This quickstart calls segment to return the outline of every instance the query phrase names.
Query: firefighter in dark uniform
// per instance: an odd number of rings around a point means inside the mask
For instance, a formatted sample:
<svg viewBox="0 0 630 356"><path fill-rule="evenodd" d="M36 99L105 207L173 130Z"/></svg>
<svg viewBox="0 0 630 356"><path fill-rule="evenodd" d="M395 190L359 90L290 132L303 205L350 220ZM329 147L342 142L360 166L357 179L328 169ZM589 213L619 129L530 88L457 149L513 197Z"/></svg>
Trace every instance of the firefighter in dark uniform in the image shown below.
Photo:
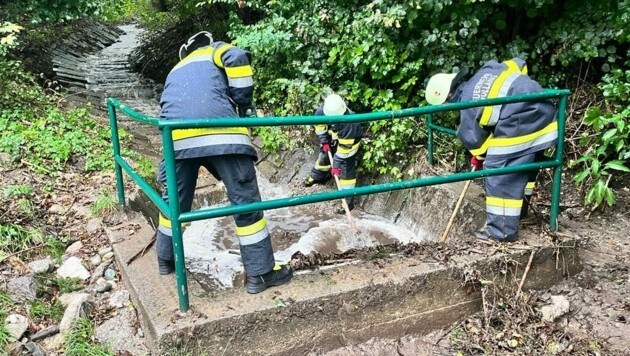
<svg viewBox="0 0 630 356"><path fill-rule="evenodd" d="M471 164L477 168L497 168L532 163L542 160L544 150L557 145L558 135L555 106L551 100L543 100L535 102L523 102L466 109L461 111L460 122L457 135L464 145L472 154ZM460 83L467 73L467 68L457 73L447 74L443 73L434 75L429 81L426 90L426 99L430 104L435 105L447 102L471 101L539 92L543 90L539 84L528 76L526 63L521 59L515 58L504 62L489 61L467 81ZM527 205L534 187L537 171L486 177L485 184L487 219L485 227L475 233L476 238L510 242L516 241L520 219L527 215Z"/></svg>
<svg viewBox="0 0 630 356"><path fill-rule="evenodd" d="M320 153L316 162L310 173L304 181L304 185L308 187L318 183L325 183L330 177L331 173L339 177L341 189L350 189L355 187L356 183L356 154L360 146L362 134L362 128L360 123L340 123L331 125L315 125L315 130L320 142ZM347 108L345 101L337 94L331 94L325 99L323 104L315 111L315 116L320 116L324 115L328 116L353 114L353 112ZM354 208L353 198L346 198L350 211ZM333 158L332 167L328 156L328 152L333 153ZM339 209L338 213L344 214L344 209Z"/></svg>
<svg viewBox="0 0 630 356"><path fill-rule="evenodd" d="M161 118L168 119L233 118L246 116L254 110L252 104L253 86L252 69L248 52L224 42L214 41L210 33L203 31L191 37L179 50L180 61L169 73L161 99ZM182 212L190 211L200 166L204 167L218 179L223 181L231 204L236 205L260 201L261 197L259 192L254 165L257 156L246 126L225 128L199 128L174 130L173 135L179 204ZM247 276L247 293L258 293L270 286L279 285L289 282L292 277L292 270L284 265L275 265L271 240L263 211L250 213L238 214L234 216L242 260ZM157 235L157 253L160 274L168 274L174 271L172 237L170 221L160 214ZM163 199L168 202L165 171L163 161L158 170L158 181L164 185Z"/></svg>

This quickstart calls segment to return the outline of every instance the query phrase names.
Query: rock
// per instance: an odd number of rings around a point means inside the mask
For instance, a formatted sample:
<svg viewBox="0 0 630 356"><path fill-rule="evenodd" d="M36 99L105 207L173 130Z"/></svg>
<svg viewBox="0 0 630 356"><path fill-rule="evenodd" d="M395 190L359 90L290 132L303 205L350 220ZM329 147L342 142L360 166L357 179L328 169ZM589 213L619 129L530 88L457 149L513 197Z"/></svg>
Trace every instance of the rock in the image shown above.
<svg viewBox="0 0 630 356"><path fill-rule="evenodd" d="M13 161L13 159L11 155L5 152L0 152L0 168L9 168L11 165Z"/></svg>
<svg viewBox="0 0 630 356"><path fill-rule="evenodd" d="M116 351L126 351L134 355L148 354L148 350L140 338L134 331L135 319L135 312L129 308L116 315L95 328L95 335L98 341L108 345Z"/></svg>
<svg viewBox="0 0 630 356"><path fill-rule="evenodd" d="M94 271L92 276L90 280L90 284L98 283L98 279L102 278L103 275L106 269L109 267L110 263L104 262L106 263L101 263Z"/></svg>
<svg viewBox="0 0 630 356"><path fill-rule="evenodd" d="M83 280L86 280L90 278L90 274L88 270L82 265L81 261L78 257L72 256L65 261L63 263L56 272L59 277L66 278L79 278Z"/></svg>
<svg viewBox="0 0 630 356"><path fill-rule="evenodd" d="M103 293L108 291L112 289L112 285L110 283L106 282L102 284L97 284L95 288L94 287L95 292L99 293Z"/></svg>
<svg viewBox="0 0 630 356"><path fill-rule="evenodd" d="M92 309L93 305L92 297L86 293L76 293L71 299L65 311L62 319L59 325L59 329L61 333L69 331L77 318L81 317L87 317L90 313Z"/></svg>
<svg viewBox="0 0 630 356"><path fill-rule="evenodd" d="M93 218L89 220L88 221L85 228L88 233L92 233L97 231L101 229L102 225L101 220L100 218Z"/></svg>
<svg viewBox="0 0 630 356"><path fill-rule="evenodd" d="M112 259L114 257L114 253L113 252L109 252L104 255L103 256L103 260L107 261L108 260Z"/></svg>
<svg viewBox="0 0 630 356"><path fill-rule="evenodd" d="M114 280L116 277L116 272L113 268L109 268L105 271L104 276L104 278L107 280Z"/></svg>
<svg viewBox="0 0 630 356"><path fill-rule="evenodd" d="M46 356L47 354L46 350L41 346L38 344L34 342L30 341L31 342L27 342L24 346L31 356Z"/></svg>
<svg viewBox="0 0 630 356"><path fill-rule="evenodd" d="M61 214L65 213L65 209L61 205L57 204L53 204L48 210L49 213L54 214Z"/></svg>
<svg viewBox="0 0 630 356"><path fill-rule="evenodd" d="M16 302L22 302L26 300L36 300L36 293L38 285L37 281L31 276L23 276L18 278L11 280L7 283L7 289L12 300Z"/></svg>
<svg viewBox="0 0 630 356"><path fill-rule="evenodd" d="M49 258L44 258L46 259L42 259L30 262L28 265L32 272L36 274L45 273L51 270L53 266L53 261Z"/></svg>
<svg viewBox="0 0 630 356"><path fill-rule="evenodd" d="M102 263L102 259L100 255L98 254L94 254L96 255L91 256L89 260L91 265L94 267L96 267Z"/></svg>
<svg viewBox="0 0 630 356"><path fill-rule="evenodd" d="M570 304L568 300L565 296L560 295L558 296L551 296L551 304L541 307L540 310L543 320L551 322L569 312L570 308Z"/></svg>
<svg viewBox="0 0 630 356"><path fill-rule="evenodd" d="M23 351L23 347L22 343L18 342L14 342L6 347L5 351L7 352L7 355L14 356L18 356L22 355Z"/></svg>
<svg viewBox="0 0 630 356"><path fill-rule="evenodd" d="M66 255L73 255L78 254L83 247L83 243L80 241L76 241L78 242L75 242L68 247L65 252Z"/></svg>
<svg viewBox="0 0 630 356"><path fill-rule="evenodd" d="M109 304L111 307L118 308L122 308L128 306L130 303L130 295L128 291L126 290L122 290L112 294L110 297Z"/></svg>
<svg viewBox="0 0 630 356"><path fill-rule="evenodd" d="M31 341L36 341L44 339L56 334L59 332L59 326L57 325L52 325L42 330L31 336Z"/></svg>
<svg viewBox="0 0 630 356"><path fill-rule="evenodd" d="M22 315L18 314L11 314L6 318L5 323L5 329L8 334L12 339L19 340L24 333L25 333L29 326L30 322L28 318Z"/></svg>
<svg viewBox="0 0 630 356"><path fill-rule="evenodd" d="M100 249L98 252L99 255L103 256L107 254L108 253L112 252L112 248L110 247L107 247Z"/></svg>

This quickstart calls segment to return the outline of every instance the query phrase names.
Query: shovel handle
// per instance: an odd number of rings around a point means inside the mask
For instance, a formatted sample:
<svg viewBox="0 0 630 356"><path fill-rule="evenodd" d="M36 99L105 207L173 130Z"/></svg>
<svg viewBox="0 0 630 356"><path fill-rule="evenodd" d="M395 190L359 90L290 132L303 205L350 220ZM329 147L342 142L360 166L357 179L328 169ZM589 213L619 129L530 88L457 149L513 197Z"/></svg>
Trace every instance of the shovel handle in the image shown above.
<svg viewBox="0 0 630 356"><path fill-rule="evenodd" d="M458 200L445 230L440 238L439 242L441 243L445 242L447 238L456 216L458 212L472 180L467 180ZM473 172L477 169L474 166L472 170Z"/></svg>
<svg viewBox="0 0 630 356"><path fill-rule="evenodd" d="M345 198L341 198L341 202L345 212L349 225L353 231L355 234L358 230L356 225L350 212L350 211L349 207ZM339 179L336 175L333 174L334 179L336 183L338 190L342 190ZM333 165L333 159L332 155L330 151L327 151L328 156L331 166Z"/></svg>

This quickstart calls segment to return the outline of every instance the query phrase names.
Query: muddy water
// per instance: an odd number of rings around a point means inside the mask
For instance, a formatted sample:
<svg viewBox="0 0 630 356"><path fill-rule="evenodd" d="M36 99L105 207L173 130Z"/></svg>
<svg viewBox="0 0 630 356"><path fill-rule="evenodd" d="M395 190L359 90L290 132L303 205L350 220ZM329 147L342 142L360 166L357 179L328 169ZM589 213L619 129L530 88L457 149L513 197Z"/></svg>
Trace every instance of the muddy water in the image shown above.
<svg viewBox="0 0 630 356"><path fill-rule="evenodd" d="M326 254L341 253L353 249L389 244L396 242L408 243L426 240L425 234L416 234L381 217L357 211L353 213L358 232L352 231L344 215L336 214L337 202L324 203L265 211L272 238L275 260L279 263L288 263L292 255L297 252L307 255L312 251ZM243 270L232 216L216 219L194 222L184 231L184 244L187 268L197 280L208 289L223 289L243 285ZM263 177L258 176L262 199L271 199L285 196L286 188L272 184Z"/></svg>

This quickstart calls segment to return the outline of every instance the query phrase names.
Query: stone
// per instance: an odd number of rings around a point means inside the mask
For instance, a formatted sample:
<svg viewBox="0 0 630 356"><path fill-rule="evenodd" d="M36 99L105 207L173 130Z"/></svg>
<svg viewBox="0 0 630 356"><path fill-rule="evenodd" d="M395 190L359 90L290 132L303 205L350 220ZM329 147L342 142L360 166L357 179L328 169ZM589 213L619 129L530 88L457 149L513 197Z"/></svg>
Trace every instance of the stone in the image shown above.
<svg viewBox="0 0 630 356"><path fill-rule="evenodd" d="M109 303L110 306L116 308L122 308L130 305L130 295L129 291L125 290L121 290L119 291L114 293L110 296Z"/></svg>
<svg viewBox="0 0 630 356"><path fill-rule="evenodd" d="M135 355L142 355L148 353L148 349L142 341L139 330L138 333L134 333L135 317L134 310L127 309L114 316L95 328L95 336L98 341L109 346L116 351L125 351Z"/></svg>
<svg viewBox="0 0 630 356"><path fill-rule="evenodd" d="M92 284L97 283L97 282L103 275L105 271L109 266L110 264L106 262L105 263L101 263L94 271L92 276L90 280L90 284Z"/></svg>
<svg viewBox="0 0 630 356"><path fill-rule="evenodd" d="M99 218L93 218L89 220L88 221L85 228L88 233L92 233L97 231L101 229L102 225L101 219Z"/></svg>
<svg viewBox="0 0 630 356"><path fill-rule="evenodd" d="M64 278L78 278L82 280L86 280L90 278L90 274L88 270L81 264L81 259L75 256L71 256L65 261L63 263L56 272L59 277Z"/></svg>
<svg viewBox="0 0 630 356"><path fill-rule="evenodd" d="M57 204L53 204L48 210L49 213L54 214L61 214L65 213L65 209L61 205Z"/></svg>
<svg viewBox="0 0 630 356"><path fill-rule="evenodd" d="M22 315L18 314L11 314L6 318L5 323L5 329L8 334L11 338L15 340L19 340L29 327L30 322L28 318Z"/></svg>
<svg viewBox="0 0 630 356"><path fill-rule="evenodd" d="M541 307L540 311L542 315L542 319L545 321L552 322L558 318L564 315L570 311L570 305L569 300L564 296L561 295L557 296L551 296L550 300L551 304Z"/></svg>
<svg viewBox="0 0 630 356"><path fill-rule="evenodd" d="M30 262L28 265L32 272L36 274L45 273L51 270L53 266L53 261L49 258L44 258L46 259L42 259Z"/></svg>
<svg viewBox="0 0 630 356"><path fill-rule="evenodd" d="M116 277L116 272L113 268L109 268L105 271L104 276L104 278L107 280L114 280Z"/></svg>
<svg viewBox="0 0 630 356"><path fill-rule="evenodd" d="M101 257L99 254L94 254L96 255L91 256L89 260L91 265L94 267L95 267L99 266L102 262L102 258Z"/></svg>
<svg viewBox="0 0 630 356"><path fill-rule="evenodd" d="M36 341L40 340L45 339L58 333L59 331L59 326L57 325L52 325L42 330L31 336L31 341Z"/></svg>
<svg viewBox="0 0 630 356"><path fill-rule="evenodd" d="M108 253L112 252L112 248L110 247L103 247L105 248L101 248L98 252L99 255L103 256L107 254Z"/></svg>
<svg viewBox="0 0 630 356"><path fill-rule="evenodd" d="M27 342L24 346L25 348L29 353L29 355L34 356L46 356L47 354L46 350L41 346L38 344L34 342L30 341L31 342Z"/></svg>
<svg viewBox="0 0 630 356"><path fill-rule="evenodd" d="M23 346L21 342L14 342L7 346L6 346L5 350L9 356L19 356L23 354Z"/></svg>
<svg viewBox="0 0 630 356"><path fill-rule="evenodd" d="M110 283L106 282L102 284L97 284L95 288L94 287L95 292L99 293L103 293L108 291L112 289L112 285Z"/></svg>
<svg viewBox="0 0 630 356"><path fill-rule="evenodd" d="M107 261L108 260L112 259L114 257L114 253L113 252L109 252L104 255L103 256L103 260Z"/></svg>
<svg viewBox="0 0 630 356"><path fill-rule="evenodd" d="M85 317L89 316L93 307L93 299L90 294L84 293L76 293L70 301L65 311L62 319L59 325L59 329L62 334L71 330L73 323L80 317Z"/></svg>
<svg viewBox="0 0 630 356"><path fill-rule="evenodd" d="M13 161L13 157L8 153L4 152L0 152L0 168L7 169L10 167Z"/></svg>
<svg viewBox="0 0 630 356"><path fill-rule="evenodd" d="M9 281L7 284L7 290L12 300L19 303L28 300L35 300L38 284L36 280L31 276L23 276Z"/></svg>
<svg viewBox="0 0 630 356"><path fill-rule="evenodd" d="M80 241L76 241L67 248L65 252L66 255L73 255L78 254L83 247L83 243Z"/></svg>

